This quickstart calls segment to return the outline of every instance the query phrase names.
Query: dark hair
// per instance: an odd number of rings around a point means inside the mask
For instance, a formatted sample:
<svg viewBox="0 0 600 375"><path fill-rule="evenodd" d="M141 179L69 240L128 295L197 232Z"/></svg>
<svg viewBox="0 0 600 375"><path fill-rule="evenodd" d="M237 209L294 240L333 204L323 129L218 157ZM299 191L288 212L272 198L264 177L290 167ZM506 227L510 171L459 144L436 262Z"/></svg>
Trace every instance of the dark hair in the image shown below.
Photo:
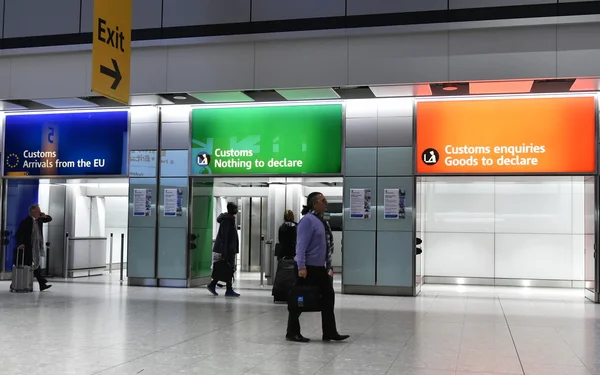
<svg viewBox="0 0 600 375"><path fill-rule="evenodd" d="M305 215L311 211L316 201L318 196L322 195L322 193L318 192L313 192L308 195L307 200L307 205L303 206L302 213L302 215Z"/></svg>
<svg viewBox="0 0 600 375"><path fill-rule="evenodd" d="M228 202L227 205L227 212L230 214L235 214L237 212L238 208L237 204L236 204L232 202Z"/></svg>

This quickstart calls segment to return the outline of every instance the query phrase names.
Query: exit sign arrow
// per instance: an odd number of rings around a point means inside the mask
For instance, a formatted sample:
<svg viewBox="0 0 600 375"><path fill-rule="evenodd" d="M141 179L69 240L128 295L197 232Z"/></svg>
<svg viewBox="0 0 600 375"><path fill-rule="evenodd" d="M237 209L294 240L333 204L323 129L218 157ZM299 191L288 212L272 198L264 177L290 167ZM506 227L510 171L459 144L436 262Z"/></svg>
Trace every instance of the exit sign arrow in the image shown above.
<svg viewBox="0 0 600 375"><path fill-rule="evenodd" d="M115 59L112 59L113 69L110 69L110 68L103 65L100 66L100 73L114 79L113 83L111 86L111 90L116 90L118 87L122 79L121 71L120 71L118 63Z"/></svg>

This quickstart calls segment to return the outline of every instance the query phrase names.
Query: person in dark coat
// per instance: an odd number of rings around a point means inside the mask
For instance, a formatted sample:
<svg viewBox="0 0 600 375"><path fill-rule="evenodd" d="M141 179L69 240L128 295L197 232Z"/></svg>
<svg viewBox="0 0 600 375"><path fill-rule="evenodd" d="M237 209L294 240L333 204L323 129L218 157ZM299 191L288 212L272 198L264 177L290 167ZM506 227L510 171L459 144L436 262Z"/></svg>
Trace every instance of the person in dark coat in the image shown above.
<svg viewBox="0 0 600 375"><path fill-rule="evenodd" d="M284 223L280 227L278 233L279 249L278 256L279 260L284 259L293 259L296 254L297 224L294 219L294 213L290 210L286 210L284 214Z"/></svg>
<svg viewBox="0 0 600 375"><path fill-rule="evenodd" d="M217 262L224 260L235 270L236 255L239 253L239 240L235 216L238 212L238 206L231 202L227 204L227 212L220 214L217 220L220 226L217 235L213 248L213 265ZM226 296L231 297L239 297L240 295L233 290L232 283L232 279L226 282ZM219 280L214 280L206 287L212 295L217 296L216 288Z"/></svg>
<svg viewBox="0 0 600 375"><path fill-rule="evenodd" d="M45 256L45 246L43 236L43 224L52 221L52 217L42 212L38 204L32 204L29 208L29 215L20 222L17 232L15 236L18 245L18 249L24 249L24 264L30 266L34 269L34 275L38 282L41 292L48 289L53 285L49 285L47 280L41 274L41 258ZM20 259L15 258L16 263ZM15 251L15 256L18 254Z"/></svg>

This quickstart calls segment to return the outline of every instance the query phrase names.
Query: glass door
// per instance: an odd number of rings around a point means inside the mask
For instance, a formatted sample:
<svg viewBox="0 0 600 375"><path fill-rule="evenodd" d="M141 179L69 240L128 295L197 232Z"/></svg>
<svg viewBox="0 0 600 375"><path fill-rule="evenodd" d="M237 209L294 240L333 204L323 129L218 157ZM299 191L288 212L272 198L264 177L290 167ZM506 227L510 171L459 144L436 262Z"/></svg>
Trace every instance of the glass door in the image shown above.
<svg viewBox="0 0 600 375"><path fill-rule="evenodd" d="M584 183L584 221L585 247L584 251L585 275L585 296L595 303L599 303L598 290L598 283L599 279L598 274L599 269L598 264L598 258L596 254L597 250L597 240L598 220L597 213L598 195L596 177L587 177Z"/></svg>

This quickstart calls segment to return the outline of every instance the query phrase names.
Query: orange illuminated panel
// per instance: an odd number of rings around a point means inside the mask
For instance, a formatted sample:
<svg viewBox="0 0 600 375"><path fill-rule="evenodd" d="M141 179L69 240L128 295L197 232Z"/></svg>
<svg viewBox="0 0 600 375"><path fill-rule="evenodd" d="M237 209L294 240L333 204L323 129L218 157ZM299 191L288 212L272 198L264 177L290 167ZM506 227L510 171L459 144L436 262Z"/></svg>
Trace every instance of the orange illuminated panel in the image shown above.
<svg viewBox="0 0 600 375"><path fill-rule="evenodd" d="M479 94L505 94L526 93L530 93L534 81L509 81L507 82L476 82L470 83L469 88L470 94L476 95Z"/></svg>
<svg viewBox="0 0 600 375"><path fill-rule="evenodd" d="M417 103L417 174L536 174L563 173L567 174L594 173L596 161L595 102L593 97L574 97L570 98L532 98L481 100L424 101Z"/></svg>

